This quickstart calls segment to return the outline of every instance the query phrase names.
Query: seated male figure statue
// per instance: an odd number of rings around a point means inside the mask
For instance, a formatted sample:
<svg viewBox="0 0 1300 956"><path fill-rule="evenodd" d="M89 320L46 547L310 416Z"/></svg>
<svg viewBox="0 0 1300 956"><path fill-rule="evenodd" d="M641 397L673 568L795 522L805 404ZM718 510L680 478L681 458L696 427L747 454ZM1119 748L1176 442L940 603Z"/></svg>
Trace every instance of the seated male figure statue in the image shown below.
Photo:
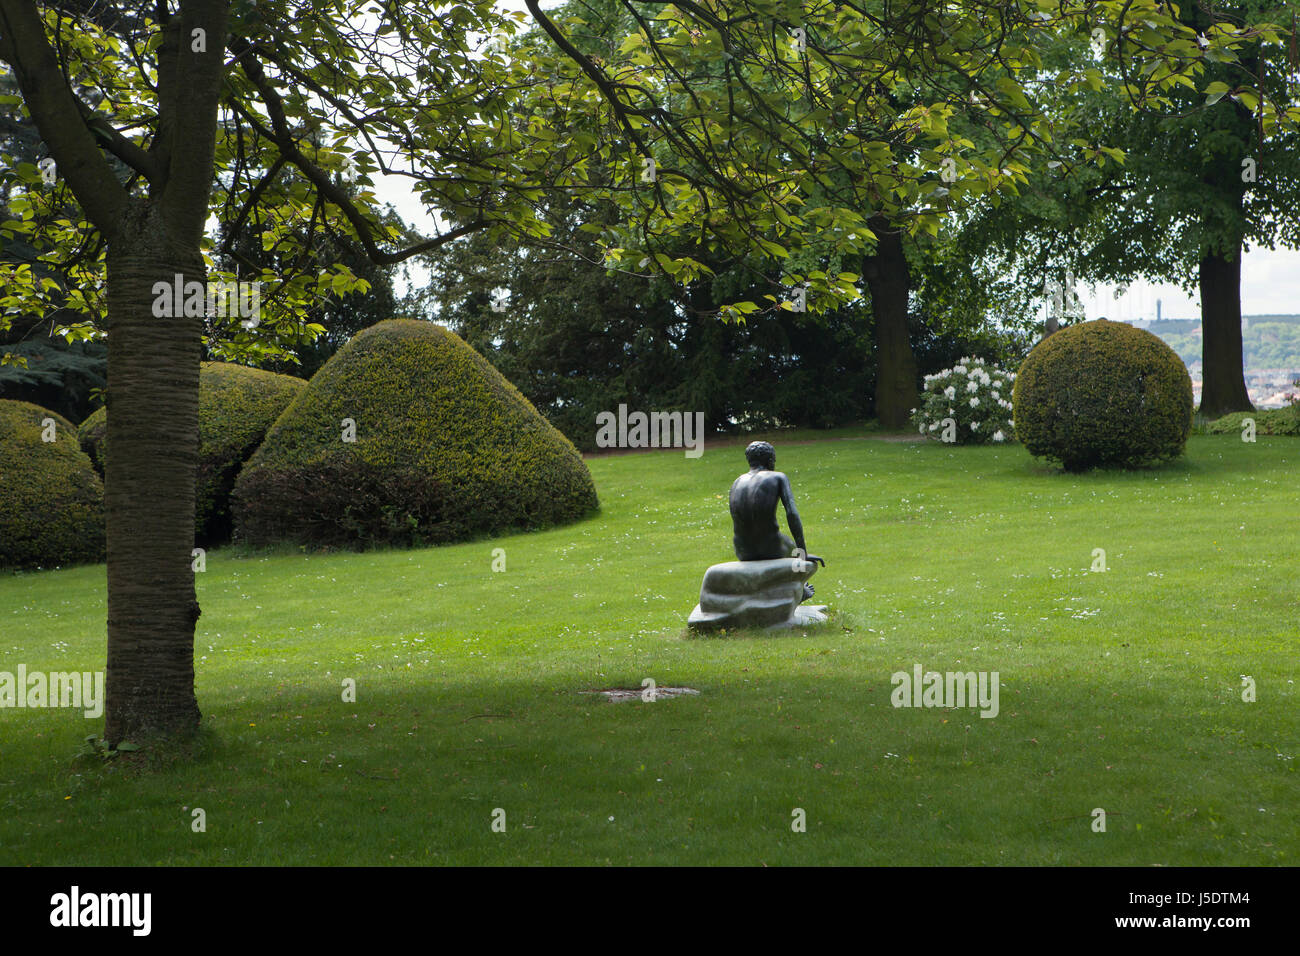
<svg viewBox="0 0 1300 956"><path fill-rule="evenodd" d="M789 479L785 474L775 470L775 451L771 444L760 440L750 444L744 452L751 469L736 479L730 490L729 503L734 529L733 543L737 558L742 561L772 560L791 557L796 547L805 555L806 560L826 565L822 558L807 553L801 521L793 497ZM776 514L778 500L784 506L787 521L793 540L779 530ZM804 601L814 595L813 585L804 583Z"/></svg>

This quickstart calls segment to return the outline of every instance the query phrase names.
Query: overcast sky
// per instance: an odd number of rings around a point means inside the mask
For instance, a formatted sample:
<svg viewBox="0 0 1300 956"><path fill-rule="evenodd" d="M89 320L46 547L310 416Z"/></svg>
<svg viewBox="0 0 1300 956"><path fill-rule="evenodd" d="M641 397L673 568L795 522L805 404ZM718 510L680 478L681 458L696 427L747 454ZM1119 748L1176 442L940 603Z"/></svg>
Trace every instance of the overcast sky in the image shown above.
<svg viewBox="0 0 1300 956"><path fill-rule="evenodd" d="M1244 255L1241 289L1243 315L1300 314L1300 251L1258 249ZM1077 289L1089 319L1104 316L1113 320L1151 319L1155 318L1156 300L1161 300L1161 313L1163 318L1200 318L1200 297L1194 293L1190 296L1176 286L1158 285L1143 282L1132 285L1121 299L1115 299L1113 286L1098 286L1092 296L1084 285Z"/></svg>

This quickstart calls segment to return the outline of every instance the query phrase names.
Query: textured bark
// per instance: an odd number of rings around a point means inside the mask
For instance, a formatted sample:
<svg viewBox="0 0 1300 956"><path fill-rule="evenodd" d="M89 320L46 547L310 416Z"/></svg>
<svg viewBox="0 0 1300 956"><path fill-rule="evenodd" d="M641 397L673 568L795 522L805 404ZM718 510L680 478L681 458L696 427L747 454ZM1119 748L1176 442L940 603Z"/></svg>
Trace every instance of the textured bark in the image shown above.
<svg viewBox="0 0 1300 956"><path fill-rule="evenodd" d="M197 728L200 715L194 691L193 649L195 624L199 614L191 562L194 537L195 475L198 452L198 405L201 329L199 318L157 318L153 313L155 282L172 283L176 274L202 281L206 273L197 245L171 238L157 204L132 199L108 254L108 415L106 479L108 610L108 637L105 739L111 743L185 734Z"/></svg>
<svg viewBox="0 0 1300 956"><path fill-rule="evenodd" d="M1239 247L1232 259L1217 253L1204 254L1200 263L1199 279L1202 308L1202 345L1203 383L1200 413L1212 419L1231 412L1254 410L1244 380L1240 298L1241 252Z"/></svg>
<svg viewBox="0 0 1300 956"><path fill-rule="evenodd" d="M874 219L869 223L878 238L876 253L863 259L863 276L870 292L875 326L877 373L875 399L876 415L883 428L900 429L907 426L911 410L918 406L917 367L909 339L908 314L911 279L900 232L882 221Z"/></svg>

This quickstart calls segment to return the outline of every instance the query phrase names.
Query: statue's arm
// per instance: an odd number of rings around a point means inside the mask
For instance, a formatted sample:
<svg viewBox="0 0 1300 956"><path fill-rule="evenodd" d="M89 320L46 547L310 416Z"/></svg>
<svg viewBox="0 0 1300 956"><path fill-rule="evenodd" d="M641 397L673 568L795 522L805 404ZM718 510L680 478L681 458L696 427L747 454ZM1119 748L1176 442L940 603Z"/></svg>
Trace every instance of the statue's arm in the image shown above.
<svg viewBox="0 0 1300 956"><path fill-rule="evenodd" d="M806 559L825 566L825 560L815 555L808 554L804 539L801 520L794 502L791 488L787 477L782 473L781 480L781 491L782 501L786 510L788 525L797 547L802 550Z"/></svg>
<svg viewBox="0 0 1300 956"><path fill-rule="evenodd" d="M801 520L793 498L792 490L787 476L781 474L780 481L781 499L786 512L787 522L789 529L797 547L806 553L806 548Z"/></svg>

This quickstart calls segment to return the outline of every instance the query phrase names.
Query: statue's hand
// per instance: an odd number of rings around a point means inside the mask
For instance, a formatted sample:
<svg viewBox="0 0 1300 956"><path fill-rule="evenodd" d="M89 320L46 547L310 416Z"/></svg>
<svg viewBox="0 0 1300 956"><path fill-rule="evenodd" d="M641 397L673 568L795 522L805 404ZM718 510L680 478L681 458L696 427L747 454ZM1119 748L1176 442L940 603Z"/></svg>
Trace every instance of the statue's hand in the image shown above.
<svg viewBox="0 0 1300 956"><path fill-rule="evenodd" d="M825 561L821 557L811 554L807 554L806 559L807 561L819 563L823 567L825 567Z"/></svg>

